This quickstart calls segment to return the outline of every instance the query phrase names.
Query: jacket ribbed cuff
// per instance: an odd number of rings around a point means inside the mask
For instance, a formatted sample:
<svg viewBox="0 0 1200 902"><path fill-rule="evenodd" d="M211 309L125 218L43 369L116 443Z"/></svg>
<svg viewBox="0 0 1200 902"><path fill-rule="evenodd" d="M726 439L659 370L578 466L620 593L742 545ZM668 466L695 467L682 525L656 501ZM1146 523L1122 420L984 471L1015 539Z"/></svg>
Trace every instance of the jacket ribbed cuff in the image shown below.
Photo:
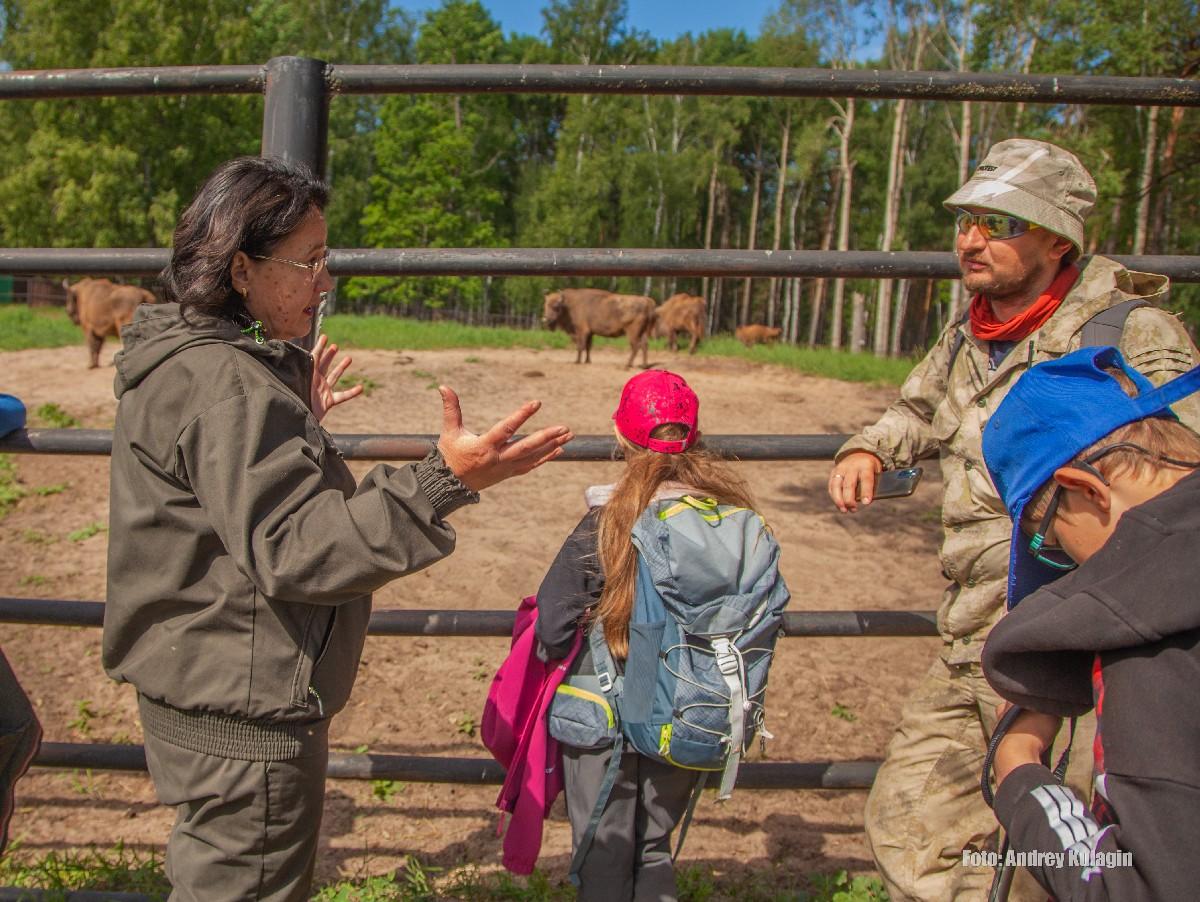
<svg viewBox="0 0 1200 902"><path fill-rule="evenodd" d="M164 742L206 755L252 761L285 761L322 753L328 742L329 719L305 722L291 722L252 720L212 712L180 709L139 694L139 713L144 731Z"/></svg>
<svg viewBox="0 0 1200 902"><path fill-rule="evenodd" d="M468 487L449 469L441 453L435 446L427 456L416 464L414 469L417 482L432 504L439 518L443 518L463 506L480 502L480 495Z"/></svg>

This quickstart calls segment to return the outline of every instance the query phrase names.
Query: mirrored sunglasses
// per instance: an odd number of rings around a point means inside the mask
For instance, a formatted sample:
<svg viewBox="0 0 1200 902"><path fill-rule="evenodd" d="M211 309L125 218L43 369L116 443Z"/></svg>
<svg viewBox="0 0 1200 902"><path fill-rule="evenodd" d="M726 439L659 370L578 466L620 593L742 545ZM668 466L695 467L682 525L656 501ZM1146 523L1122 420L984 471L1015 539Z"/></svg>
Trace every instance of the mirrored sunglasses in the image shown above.
<svg viewBox="0 0 1200 902"><path fill-rule="evenodd" d="M955 221L959 233L964 235L968 233L972 227L978 227L986 239L1005 240L1011 239L1041 227L1026 220L999 213L975 213L960 208L955 210Z"/></svg>

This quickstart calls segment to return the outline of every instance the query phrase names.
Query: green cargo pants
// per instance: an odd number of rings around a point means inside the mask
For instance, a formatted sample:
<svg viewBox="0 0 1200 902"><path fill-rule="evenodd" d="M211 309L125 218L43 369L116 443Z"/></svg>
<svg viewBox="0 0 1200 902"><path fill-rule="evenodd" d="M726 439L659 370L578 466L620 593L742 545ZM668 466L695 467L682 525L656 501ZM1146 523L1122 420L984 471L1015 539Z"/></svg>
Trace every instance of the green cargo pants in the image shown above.
<svg viewBox="0 0 1200 902"><path fill-rule="evenodd" d="M172 885L171 902L248 902L261 899L273 902L302 902L309 899L324 798L327 744L304 757L283 761L251 761L212 756L186 749L146 734L145 745L148 765L160 802L177 808L177 818L168 843L165 872Z"/></svg>
<svg viewBox="0 0 1200 902"><path fill-rule="evenodd" d="M892 901L950 902L954 900L985 900L993 878L992 869L963 866L963 850L998 850L998 824L980 793L980 777L987 744L997 723L996 710L1001 700L987 683L978 663L950 665L938 658L904 706L900 721L867 800L864 821L869 846ZM1094 716L1079 720L1067 780L1082 798L1090 799ZM1017 874L1009 897L1012 902L1044 902L1046 894L1023 868ZM1064 726L1055 750L1056 757L1065 745L1067 730Z"/></svg>

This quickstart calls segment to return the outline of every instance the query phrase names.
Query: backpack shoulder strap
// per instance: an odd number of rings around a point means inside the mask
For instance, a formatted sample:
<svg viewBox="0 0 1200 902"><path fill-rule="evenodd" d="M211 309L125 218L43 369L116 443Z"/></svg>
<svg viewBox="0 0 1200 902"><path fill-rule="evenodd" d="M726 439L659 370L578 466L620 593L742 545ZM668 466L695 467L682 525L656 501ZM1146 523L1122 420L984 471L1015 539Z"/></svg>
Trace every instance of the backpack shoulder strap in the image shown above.
<svg viewBox="0 0 1200 902"><path fill-rule="evenodd" d="M1119 346L1125 323L1130 313L1135 309L1154 306L1144 298L1137 298L1105 309L1096 314L1083 325L1081 333L1081 347Z"/></svg>
<svg viewBox="0 0 1200 902"><path fill-rule="evenodd" d="M965 340L965 336L959 327L969 321L970 311L969 305L962 315L956 322L950 344L949 362L946 368L946 377L948 377L953 368L959 353Z"/></svg>

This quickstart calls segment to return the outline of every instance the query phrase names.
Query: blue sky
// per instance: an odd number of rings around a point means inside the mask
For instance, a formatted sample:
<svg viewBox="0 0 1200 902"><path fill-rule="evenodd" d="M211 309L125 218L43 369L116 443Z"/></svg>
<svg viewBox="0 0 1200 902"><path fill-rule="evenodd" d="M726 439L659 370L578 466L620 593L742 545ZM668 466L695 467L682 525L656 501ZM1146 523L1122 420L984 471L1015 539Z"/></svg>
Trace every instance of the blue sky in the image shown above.
<svg viewBox="0 0 1200 902"><path fill-rule="evenodd" d="M648 32L656 38L670 39L689 31L695 34L721 27L741 28L752 36L758 33L763 19L778 6L778 0L687 0L686 4L671 0L628 0L628 24L635 29ZM513 32L539 35L542 24L541 9L543 4L537 0L481 0L484 6L500 24L505 34ZM397 4L417 13L439 5L437 1L416 0L406 3Z"/></svg>

